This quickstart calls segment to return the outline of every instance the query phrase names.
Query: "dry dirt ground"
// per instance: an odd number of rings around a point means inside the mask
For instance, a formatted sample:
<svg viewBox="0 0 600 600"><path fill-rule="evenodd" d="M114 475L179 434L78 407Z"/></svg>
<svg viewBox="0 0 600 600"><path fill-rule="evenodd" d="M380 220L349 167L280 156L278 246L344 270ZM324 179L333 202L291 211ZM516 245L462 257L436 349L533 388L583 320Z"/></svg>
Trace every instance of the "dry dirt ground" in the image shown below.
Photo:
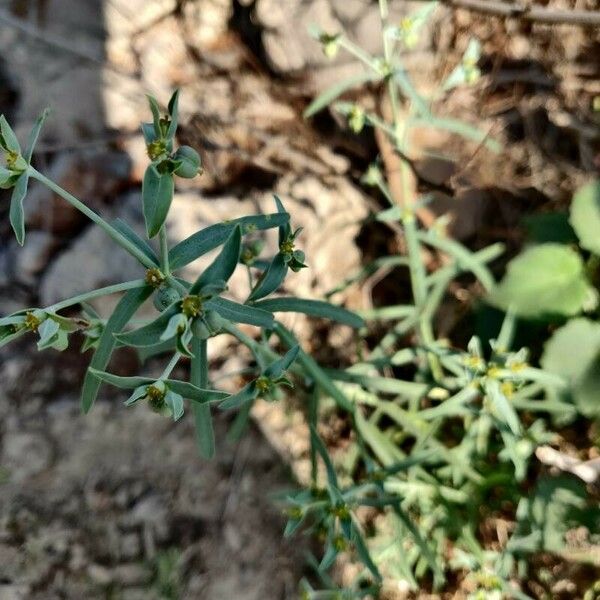
<svg viewBox="0 0 600 600"><path fill-rule="evenodd" d="M271 207L273 192L282 196L298 224L305 226L304 245L311 267L296 279L290 292L319 298L369 258L397 250L396 237L367 220L378 201L363 190L358 180L377 149L369 134L357 141L342 123L327 112L310 124L300 118L308 100L335 80L357 70L357 65L343 56L330 66L306 31L310 24L345 30L364 47L377 52L379 35L376 5L365 0L0 0L0 108L24 133L44 105L54 108L35 159L52 177L105 215L125 217L140 226L139 187L146 159L137 123L147 115L144 92L154 92L164 101L176 85L182 89L182 140L202 149L207 175L178 189L169 231L178 240L201 225ZM190 421L174 425L142 410L124 410L118 396L107 391L92 413L84 418L78 413L77 394L86 359L76 352L36 354L30 344L0 350L0 600L150 599L270 600L294 598L304 567L305 541L281 542L283 520L271 496L294 484L285 461L300 475L306 451L301 417L293 411L274 414L263 406L256 415L270 442L254 428L236 445L224 441L229 417L217 420L218 457L210 463L197 459ZM554 29L478 17L464 11L441 12L409 65L427 90L456 63L472 34L482 39L484 79L474 89L451 96L438 110L483 126L507 145L500 158L474 145L424 131L413 140L417 149L442 151L452 159L420 163L421 186L436 189L435 211L450 211L456 237L476 247L501 238L514 250L523 238L518 224L523 212L564 206L576 185L600 167L600 118L589 109L599 92L600 33L572 28ZM4 195L0 204L0 315L138 275L137 269L65 204L40 188L32 188L27 204L28 243L19 250L8 231ZM315 329L302 318L291 323L308 346L329 363L343 359L350 335L342 329ZM341 299L354 308L397 298L399 282L392 277L352 289ZM234 347L224 343L213 350L214 375L244 366ZM121 355L124 374L137 368L135 356Z"/></svg>

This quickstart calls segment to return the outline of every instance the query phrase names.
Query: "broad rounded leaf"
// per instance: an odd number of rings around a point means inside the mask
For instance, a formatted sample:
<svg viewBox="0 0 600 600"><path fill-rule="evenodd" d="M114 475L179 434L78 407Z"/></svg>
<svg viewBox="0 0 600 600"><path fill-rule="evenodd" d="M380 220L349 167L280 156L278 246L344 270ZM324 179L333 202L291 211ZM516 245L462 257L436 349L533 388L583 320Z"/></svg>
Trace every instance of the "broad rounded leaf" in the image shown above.
<svg viewBox="0 0 600 600"><path fill-rule="evenodd" d="M569 247L558 244L543 244L526 250L510 262L505 277L492 293L490 297L491 302L505 310L511 308L517 316L534 318L549 315L571 316L580 313L593 296L593 292L584 274L584 265L580 256Z"/></svg>
<svg viewBox="0 0 600 600"><path fill-rule="evenodd" d="M150 165L146 170L143 181L142 190L143 210L146 226L147 234L149 238L156 236L160 230L166 219L174 193L174 182L171 173L160 174L154 165Z"/></svg>
<svg viewBox="0 0 600 600"><path fill-rule="evenodd" d="M588 319L578 318L570 321L564 326L558 329L545 345L544 352L541 359L541 364L545 370L563 376L569 381L575 403L581 412L588 416L600 415L600 324Z"/></svg>
<svg viewBox="0 0 600 600"><path fill-rule="evenodd" d="M600 181L595 181L582 187L575 193L570 210L570 223L574 229L578 237L582 247L596 254L600 255Z"/></svg>

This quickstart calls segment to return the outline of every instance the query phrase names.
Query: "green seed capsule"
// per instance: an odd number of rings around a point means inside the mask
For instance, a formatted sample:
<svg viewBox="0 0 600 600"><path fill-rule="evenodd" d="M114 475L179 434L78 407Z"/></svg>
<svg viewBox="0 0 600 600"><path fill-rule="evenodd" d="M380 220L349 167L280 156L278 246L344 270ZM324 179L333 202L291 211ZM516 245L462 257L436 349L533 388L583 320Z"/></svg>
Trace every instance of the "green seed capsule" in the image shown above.
<svg viewBox="0 0 600 600"><path fill-rule="evenodd" d="M180 299L179 293L173 288L166 286L161 286L157 291L153 298L153 302L156 309L161 312L163 311L176 301Z"/></svg>
<svg viewBox="0 0 600 600"><path fill-rule="evenodd" d="M180 146L173 156L173 159L177 161L181 161L181 164L174 171L175 175L184 178L193 178L202 172L202 165L201 158L197 151L188 146Z"/></svg>

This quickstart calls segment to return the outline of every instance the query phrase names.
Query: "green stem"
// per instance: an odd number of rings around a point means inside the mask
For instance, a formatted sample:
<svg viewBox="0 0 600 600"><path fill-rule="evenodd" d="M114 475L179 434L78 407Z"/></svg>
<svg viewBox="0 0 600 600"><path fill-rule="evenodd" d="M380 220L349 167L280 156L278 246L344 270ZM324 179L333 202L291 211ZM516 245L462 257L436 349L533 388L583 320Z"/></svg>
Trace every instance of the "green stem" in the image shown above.
<svg viewBox="0 0 600 600"><path fill-rule="evenodd" d="M373 57L367 53L361 48L346 38L341 38L339 42L339 46L343 48L348 52L354 56L364 64L371 69L378 72Z"/></svg>
<svg viewBox="0 0 600 600"><path fill-rule="evenodd" d="M202 456L206 458L212 458L215 453L215 442L210 405L207 403L199 404L195 402L191 404L195 420L197 445ZM198 339L195 335L192 339L192 351L194 355L191 362L190 383L202 389L208 388L208 369L207 340Z"/></svg>
<svg viewBox="0 0 600 600"><path fill-rule="evenodd" d="M161 270L166 277L170 276L169 253L168 241L166 227L167 226L163 225L160 230L159 236L160 242L160 264Z"/></svg>
<svg viewBox="0 0 600 600"><path fill-rule="evenodd" d="M134 257L147 268L155 268L156 266L153 261L149 258L132 243L103 219L95 212L71 194L49 179L29 165L28 170L29 175L45 185L51 190L60 196L104 230L113 240Z"/></svg>
<svg viewBox="0 0 600 600"><path fill-rule="evenodd" d="M44 309L50 312L56 312L63 309L88 300L141 287L146 285L144 280L138 279L105 287L78 295L73 297L56 303Z"/></svg>
<svg viewBox="0 0 600 600"><path fill-rule="evenodd" d="M164 379L168 378L179 361L182 355L178 352L176 352L171 359L161 375L159 379Z"/></svg>

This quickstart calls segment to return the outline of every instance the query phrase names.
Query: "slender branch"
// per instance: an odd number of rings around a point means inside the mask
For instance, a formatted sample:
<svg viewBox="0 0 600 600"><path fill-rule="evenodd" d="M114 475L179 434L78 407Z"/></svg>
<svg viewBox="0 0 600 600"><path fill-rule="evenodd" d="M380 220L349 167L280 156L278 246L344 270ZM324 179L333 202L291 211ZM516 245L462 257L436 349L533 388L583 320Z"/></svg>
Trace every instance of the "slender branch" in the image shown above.
<svg viewBox="0 0 600 600"><path fill-rule="evenodd" d="M600 11L591 11L572 9L557 9L540 6L530 5L523 2L510 3L499 0L440 0L444 4L453 8L461 8L489 15L507 18L517 18L534 22L559 25L561 24L585 27L600 27Z"/></svg>
<svg viewBox="0 0 600 600"><path fill-rule="evenodd" d="M182 355L178 352L176 352L171 359L161 375L159 379L167 379L179 361Z"/></svg>
<svg viewBox="0 0 600 600"><path fill-rule="evenodd" d="M169 256L169 251L167 234L165 225L163 225L160 230L159 237L160 235L160 266L162 271L164 275L168 277L170 275Z"/></svg>
<svg viewBox="0 0 600 600"><path fill-rule="evenodd" d="M139 279L104 287L99 289L84 293L76 296L56 303L44 309L50 312L56 312L63 309L88 300L141 287L145 285L145 280Z"/></svg>
<svg viewBox="0 0 600 600"><path fill-rule="evenodd" d="M39 172L34 167L29 166L28 171L31 177L41 182L54 192L60 196L85 215L104 230L114 241L133 256L141 263L148 268L153 268L157 265L131 242L102 218L95 212L71 194Z"/></svg>

